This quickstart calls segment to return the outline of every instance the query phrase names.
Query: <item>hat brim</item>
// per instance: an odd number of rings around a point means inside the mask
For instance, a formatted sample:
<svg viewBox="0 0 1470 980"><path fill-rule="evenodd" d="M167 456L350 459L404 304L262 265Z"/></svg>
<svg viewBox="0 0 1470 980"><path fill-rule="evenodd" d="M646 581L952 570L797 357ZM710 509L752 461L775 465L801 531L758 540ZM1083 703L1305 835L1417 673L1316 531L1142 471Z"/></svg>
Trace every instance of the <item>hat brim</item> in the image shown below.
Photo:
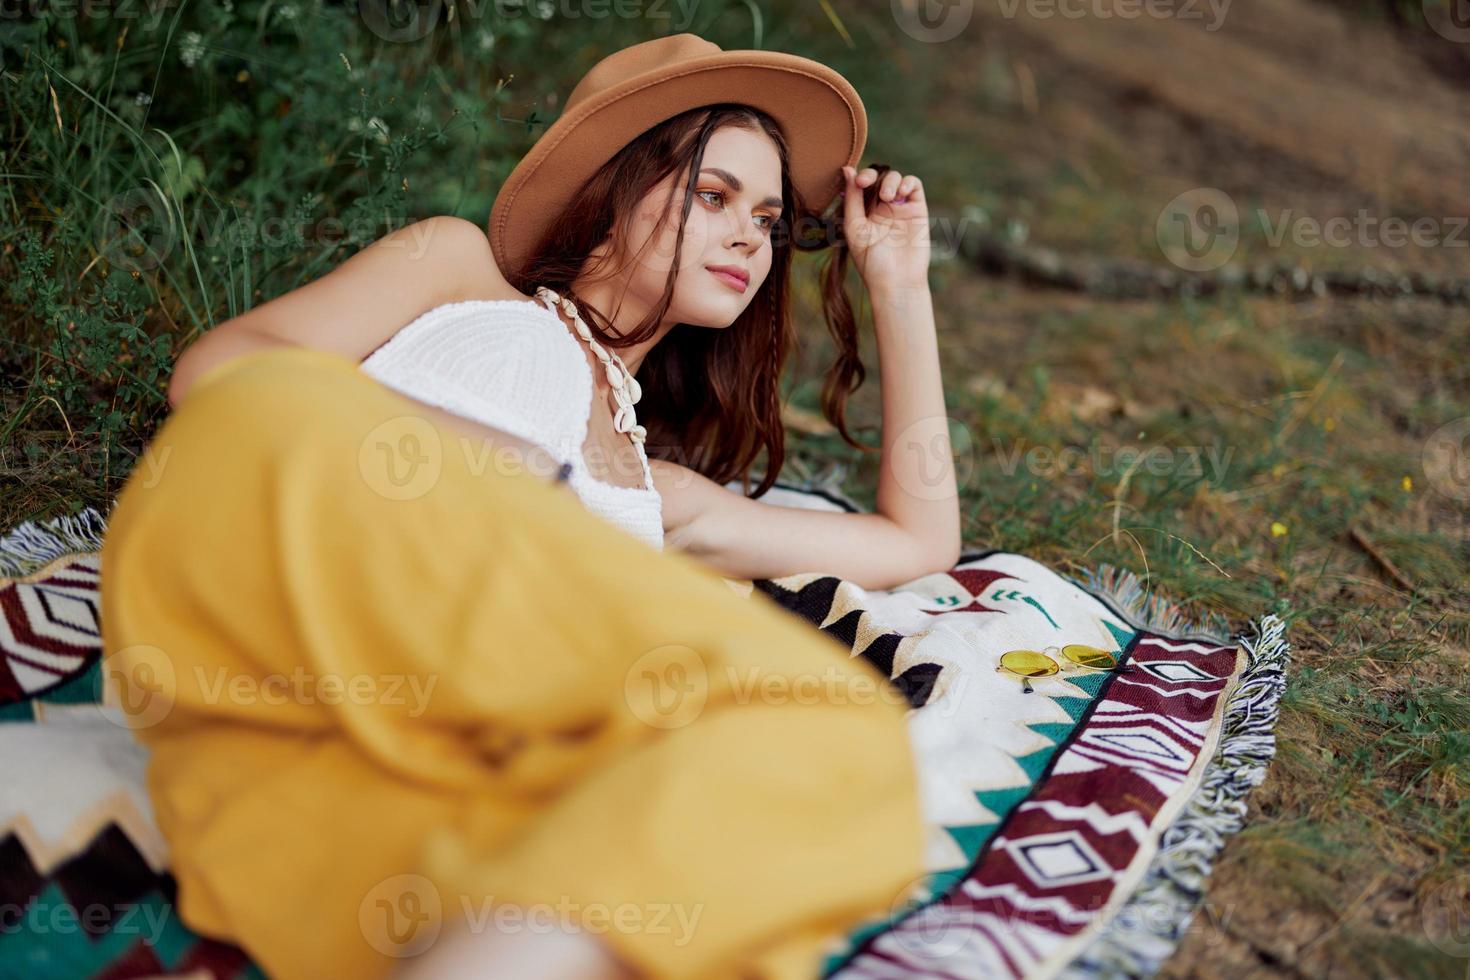
<svg viewBox="0 0 1470 980"><path fill-rule="evenodd" d="M553 220L590 177L630 141L665 120L693 108L722 102L744 103L765 112L777 121L788 139L790 181L810 209L820 214L843 187L841 167L858 164L867 138L866 112L857 91L838 72L816 61L787 53L742 49L691 59L672 71L650 72L627 80L562 114L519 162L500 189L493 205L488 229L492 250L503 276L517 278Z"/></svg>

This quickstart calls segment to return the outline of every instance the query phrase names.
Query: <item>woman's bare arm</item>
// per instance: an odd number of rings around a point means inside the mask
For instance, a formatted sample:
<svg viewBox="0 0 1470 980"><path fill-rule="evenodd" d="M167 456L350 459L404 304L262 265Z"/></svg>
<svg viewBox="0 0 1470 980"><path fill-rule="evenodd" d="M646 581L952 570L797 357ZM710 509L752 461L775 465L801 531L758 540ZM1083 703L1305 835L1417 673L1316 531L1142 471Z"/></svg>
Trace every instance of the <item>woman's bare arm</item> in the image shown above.
<svg viewBox="0 0 1470 980"><path fill-rule="evenodd" d="M772 578L799 572L828 572L867 588L888 588L955 566L962 548L958 495L936 346L932 308L927 288L917 286L902 290L875 289L872 301L879 340L883 407L883 440L875 513L856 514L818 511L776 505L746 497L671 461L653 460L650 464L663 501L667 546L682 550L730 578Z"/></svg>
<svg viewBox="0 0 1470 980"><path fill-rule="evenodd" d="M875 169L846 169L845 229L871 298L882 380L882 446L875 514L834 513L779 506L748 498L674 463L654 462L655 484L663 499L667 546L683 550L731 578L771 578L798 572L827 572L869 588L889 588L929 573L952 569L962 550L960 513L931 296L927 281L929 254L927 206L920 179L891 170L880 177ZM877 187L871 213L864 204L863 187Z"/></svg>
<svg viewBox="0 0 1470 980"><path fill-rule="evenodd" d="M435 305L467 298L520 298L498 270L486 233L468 220L438 215L398 229L366 247L323 276L218 325L201 335L178 358L167 389L170 406L177 405L194 381L210 367L254 350L286 344L335 352L360 362L406 324Z"/></svg>

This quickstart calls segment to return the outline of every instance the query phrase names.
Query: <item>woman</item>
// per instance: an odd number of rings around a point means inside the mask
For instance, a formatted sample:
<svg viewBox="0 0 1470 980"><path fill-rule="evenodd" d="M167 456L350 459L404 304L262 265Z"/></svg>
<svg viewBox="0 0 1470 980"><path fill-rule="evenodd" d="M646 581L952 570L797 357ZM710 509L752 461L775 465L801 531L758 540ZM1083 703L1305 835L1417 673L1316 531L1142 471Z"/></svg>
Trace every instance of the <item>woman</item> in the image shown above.
<svg viewBox="0 0 1470 980"><path fill-rule="evenodd" d="M721 50L690 34L620 50L593 68L496 198L489 240L468 222L437 217L388 236L319 280L210 331L182 357L169 389L175 407L117 501L103 549L103 648L126 718L150 749L149 792L170 850L183 918L198 931L242 944L272 976L379 975L406 960L423 976L811 976L836 935L893 904L922 872L919 812L901 699L872 668L773 606L734 596L721 581L821 568L877 588L952 565L960 544L952 469L928 474L913 447L949 459L929 297L924 203L918 178L887 174L875 191L876 170L854 170L867 131L857 93L831 69L788 54ZM782 458L776 380L790 343L785 296L792 219L841 187L845 239L873 297L885 393L884 463L876 515L826 514L774 507L723 488L765 446L769 488ZM842 347L834 414L859 363L838 267L829 270L827 311ZM675 547L664 555L648 545L650 511ZM560 462L576 497L543 479ZM646 430L632 415L646 384Z"/></svg>
<svg viewBox="0 0 1470 980"><path fill-rule="evenodd" d="M827 119L862 121L857 94L834 72L788 54L774 57L821 73L823 98L708 72L708 81L656 96L641 91L583 117L585 106L619 95L614 84L590 93L600 71L619 70L623 88L667 67L649 60L673 56L684 72L719 49L690 34L625 49L588 74L559 118L515 170L496 199L490 243L470 222L441 216L390 234L324 277L214 328L181 357L169 390L175 404L199 373L244 350L285 343L341 352L388 385L433 407L452 408L486 425L467 432L528 451L546 473L556 467L538 448L572 464L572 488L595 511L659 545L680 549L731 578L754 579L822 569L869 588L887 588L954 565L960 551L960 521L927 274L927 207L919 177L848 165L860 155L865 127L838 139ZM790 263L801 220L840 186L844 195L836 258L828 265L824 307L840 355L826 386L823 409L851 443L842 414L848 391L863 378L853 317L842 286L849 249L871 296L883 386L883 441L875 514L832 513L774 506L725 489L766 449L768 462L756 498L776 481L784 457L778 379L794 341L787 308ZM584 350L595 390L581 395L579 367L564 362L567 344L534 347L547 330L532 294L558 298L569 334L579 318L597 326ZM698 105L733 88L777 100L792 145L771 118L749 109ZM809 177L794 186L788 158L796 152ZM524 309L450 305L510 300ZM643 469L645 427L652 489ZM864 189L877 205L865 214ZM612 382L628 377L629 396ZM645 130L649 116L671 116Z"/></svg>

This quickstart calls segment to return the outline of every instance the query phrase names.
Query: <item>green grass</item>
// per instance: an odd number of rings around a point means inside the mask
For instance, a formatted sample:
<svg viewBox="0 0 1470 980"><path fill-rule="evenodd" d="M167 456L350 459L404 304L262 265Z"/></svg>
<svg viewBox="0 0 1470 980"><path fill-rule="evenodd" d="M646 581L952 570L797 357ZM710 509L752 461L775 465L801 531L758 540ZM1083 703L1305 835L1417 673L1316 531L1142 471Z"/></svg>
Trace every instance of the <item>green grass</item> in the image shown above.
<svg viewBox="0 0 1470 980"><path fill-rule="evenodd" d="M1220 936L1207 916L1198 921L1166 972L1183 977L1218 962L1217 942L1227 945L1234 969L1322 976L1463 976L1464 964L1429 942L1420 907L1441 882L1470 872L1470 609L1463 597L1470 566L1465 504L1430 487L1418 456L1433 427L1470 413L1463 389L1415 396L1401 431L1383 405L1424 379L1403 368L1399 355L1353 349L1350 338L1386 320L1413 321L1423 309L1333 303L1316 329L1269 301L1224 300L1208 304L1125 304L1040 298L1018 289L955 280L939 300L953 314L954 348L970 354L946 362L950 415L976 437L974 458L960 454L968 544L1020 551L1060 569L1106 561L1132 568L1165 594L1233 620L1277 610L1286 617L1294 656L1280 721L1278 758L1252 802L1252 823L1225 851L1209 900L1270 911L1257 916L1245 912ZM1015 446L1088 446L1094 439L1113 446L1214 447L1227 464L1220 470L1136 472L1124 489L1118 469L1042 475L1006 463ZM1084 386L1111 392L1132 408L1082 422L1073 411ZM1348 536L1358 526L1416 587L1411 594L1397 587ZM1442 355L1470 329L1465 311L1439 311ZM848 452L867 505L877 478L873 461ZM844 454L836 440L800 437L799 450L814 457ZM976 395L965 388L972 372L989 380ZM870 422L877 418L874 399L861 402ZM1312 945L1312 937L1330 928L1333 939ZM1366 887L1359 913L1344 913Z"/></svg>

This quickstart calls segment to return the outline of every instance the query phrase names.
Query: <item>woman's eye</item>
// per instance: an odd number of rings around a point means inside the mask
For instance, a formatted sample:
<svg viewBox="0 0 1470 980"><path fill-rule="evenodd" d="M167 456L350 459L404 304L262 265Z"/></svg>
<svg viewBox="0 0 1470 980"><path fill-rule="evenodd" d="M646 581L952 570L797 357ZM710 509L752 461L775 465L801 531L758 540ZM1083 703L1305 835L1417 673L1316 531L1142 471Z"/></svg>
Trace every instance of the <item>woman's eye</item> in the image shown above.
<svg viewBox="0 0 1470 980"><path fill-rule="evenodd" d="M713 195L717 195L723 202L724 196L724 192L719 190L705 190L696 192L696 196ZM777 219L769 215L757 215L756 217L761 218L765 220L764 228L769 229L773 227Z"/></svg>

